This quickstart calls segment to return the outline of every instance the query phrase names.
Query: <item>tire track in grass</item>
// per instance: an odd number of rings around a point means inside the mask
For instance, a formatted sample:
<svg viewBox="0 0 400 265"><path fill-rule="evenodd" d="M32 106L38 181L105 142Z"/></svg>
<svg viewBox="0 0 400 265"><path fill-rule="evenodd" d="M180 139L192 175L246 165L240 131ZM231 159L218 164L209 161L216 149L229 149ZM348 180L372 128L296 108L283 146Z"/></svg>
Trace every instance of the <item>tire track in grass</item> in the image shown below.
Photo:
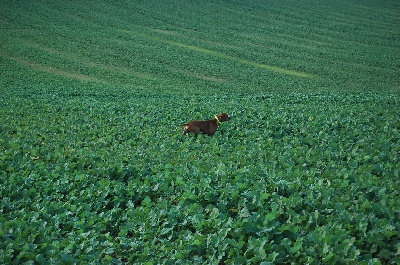
<svg viewBox="0 0 400 265"><path fill-rule="evenodd" d="M129 30L120 29L119 31L130 34L138 35L157 41L162 42L179 47L198 52L229 60L268 70L274 72L294 76L305 78L312 78L316 77L312 74L307 73L271 65L259 63L257 62L232 56L224 53L208 49L192 45L190 45L179 42L168 40L153 36L147 34Z"/></svg>
<svg viewBox="0 0 400 265"><path fill-rule="evenodd" d="M81 56L63 52L54 48L44 46L38 43L32 42L33 41L20 40L20 43L24 42L25 45L35 48L39 49L49 54L54 54L66 59L74 62L78 62L82 65L89 68L101 70L109 72L113 72L127 75L131 77L143 79L154 80L156 79L154 77L147 74L131 70L131 69L123 67L101 63L94 60L86 59Z"/></svg>
<svg viewBox="0 0 400 265"><path fill-rule="evenodd" d="M29 67L37 71L49 73L65 77L82 81L85 81L101 83L105 84L109 82L103 80L90 76L82 74L68 72L54 68L31 62L19 57L10 56L6 54L5 54L0 51L0 56L7 59Z"/></svg>
<svg viewBox="0 0 400 265"><path fill-rule="evenodd" d="M279 73L284 74L300 77L310 78L315 77L312 75L307 73L283 68L275 66L264 64L259 63L252 61L228 55L220 52L207 49L196 46L189 45L177 42L169 41L164 41L166 42L173 45L200 52L218 57L246 64L260 68Z"/></svg>
<svg viewBox="0 0 400 265"><path fill-rule="evenodd" d="M46 54L50 54L59 56L67 60L75 62L79 62L80 65L93 69L113 73L123 74L132 77L140 79L152 80L156 80L156 78L147 74L134 71L127 68L104 64L97 62L85 59L76 55L69 54L53 48L44 46L38 43L28 40L14 38L14 42L20 43L26 47L34 48L40 50ZM17 56L13 56L0 51L0 56L42 72L45 72L65 77L79 80L84 81L95 82L104 84L109 82L98 78L92 75L87 75L59 69L58 67L50 66L35 62L32 62L24 58Z"/></svg>

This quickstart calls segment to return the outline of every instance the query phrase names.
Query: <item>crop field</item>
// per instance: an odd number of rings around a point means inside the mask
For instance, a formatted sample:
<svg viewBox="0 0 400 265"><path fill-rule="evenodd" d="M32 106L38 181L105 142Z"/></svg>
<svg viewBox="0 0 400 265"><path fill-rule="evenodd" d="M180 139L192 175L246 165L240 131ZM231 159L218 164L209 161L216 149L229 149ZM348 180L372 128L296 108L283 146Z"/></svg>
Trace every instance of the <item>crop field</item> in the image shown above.
<svg viewBox="0 0 400 265"><path fill-rule="evenodd" d="M400 264L400 5L397 0L279 1L244 0L150 1L9 1L0 1L0 264L375 264ZM182 124L192 120L210 119L223 112L233 115L232 119L222 124L214 136L182 134Z"/></svg>

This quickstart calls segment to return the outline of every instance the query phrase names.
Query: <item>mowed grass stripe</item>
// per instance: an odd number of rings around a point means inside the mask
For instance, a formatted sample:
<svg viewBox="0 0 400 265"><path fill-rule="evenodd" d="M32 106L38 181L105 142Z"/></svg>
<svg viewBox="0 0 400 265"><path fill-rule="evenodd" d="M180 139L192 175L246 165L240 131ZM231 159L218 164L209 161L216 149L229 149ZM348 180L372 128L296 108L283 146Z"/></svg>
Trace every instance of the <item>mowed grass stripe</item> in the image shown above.
<svg viewBox="0 0 400 265"><path fill-rule="evenodd" d="M57 65L54 61L47 60L45 61L37 61L36 59L34 63L32 59L22 55L12 55L4 51L0 51L0 56L29 67L35 70L54 74L74 79L102 83L109 83L100 77L104 76L111 77L113 76L126 77L137 79L150 80L156 80L157 78L152 75L135 71L129 68L106 64L88 59L83 56L75 54L69 51L62 51L55 48L38 43L32 40L29 40L17 38L13 38L13 43L19 43L24 50L27 49L33 54L38 54L38 52L46 57L58 58L66 63ZM79 65L91 73L89 74L84 74L68 69L75 65Z"/></svg>
<svg viewBox="0 0 400 265"><path fill-rule="evenodd" d="M144 37L169 44L187 49L206 54L238 62L271 71L282 74L306 78L312 78L316 77L312 74L284 68L270 65L260 63L244 59L235 57L227 54L212 50L192 45L190 45L174 41L168 40L153 36L143 33L135 32L127 30L120 30L120 31L131 34L144 36Z"/></svg>
<svg viewBox="0 0 400 265"><path fill-rule="evenodd" d="M57 75L83 81L102 83L104 84L108 82L94 77L82 74L77 73L73 73L61 70L51 67L46 66L28 61L24 59L17 57L10 56L0 52L0 56L7 59L29 67L37 71L49 73Z"/></svg>
<svg viewBox="0 0 400 265"><path fill-rule="evenodd" d="M306 73L274 66L265 64L263 64L248 60L231 56L223 53L203 48L199 47L171 41L166 41L167 43L192 50L219 57L235 61L253 66L269 70L275 72L294 76L310 78L314 77L313 75Z"/></svg>
<svg viewBox="0 0 400 265"><path fill-rule="evenodd" d="M44 46L38 43L30 41L26 41L20 40L19 42L24 44L26 46L38 49L47 54L51 54L56 55L68 61L77 63L90 69L112 73L117 73L122 75L126 75L130 77L138 78L143 79L155 79L155 77L148 74L135 71L129 68L106 64L87 59L82 56L74 55L70 52L66 52L53 48Z"/></svg>
<svg viewBox="0 0 400 265"><path fill-rule="evenodd" d="M368 71L378 70L387 75L391 75L393 63L386 59L388 54L392 54L392 58L397 57L394 46L393 37L387 37L393 35L393 24L382 24L376 25L376 16L367 13L358 20L357 16L352 14L357 10L349 11L330 9L338 18L323 9L321 16L312 16L311 10L305 14L298 12L301 8L291 5L281 9L283 12L264 18L273 21L274 28L266 27L262 28L270 34L261 34L250 32L242 33L243 38L256 40L263 45L270 44L277 52L273 54L285 53L289 54L291 58L306 61L308 66L312 68L311 72L317 72L320 76L337 76L347 75L352 72L356 75L364 75L369 76ZM348 18L348 24L343 23L343 18ZM258 20L263 21L263 17L259 15ZM333 63L341 67L332 67ZM282 32L275 30L282 28ZM309 20L303 18L308 16ZM253 17L254 13L248 16Z"/></svg>

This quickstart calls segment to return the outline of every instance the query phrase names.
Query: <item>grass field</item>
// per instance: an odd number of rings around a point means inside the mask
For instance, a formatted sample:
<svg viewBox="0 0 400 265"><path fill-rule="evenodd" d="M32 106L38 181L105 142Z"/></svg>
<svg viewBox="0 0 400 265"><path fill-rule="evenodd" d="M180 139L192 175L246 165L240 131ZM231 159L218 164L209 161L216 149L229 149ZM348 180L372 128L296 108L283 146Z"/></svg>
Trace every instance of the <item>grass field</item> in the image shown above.
<svg viewBox="0 0 400 265"><path fill-rule="evenodd" d="M372 1L259 1L159 1L4 1L0 0L0 264L400 264L400 175L400 4L395 0ZM208 119L226 111L234 118L223 124L213 137L182 135L181 124L194 119Z"/></svg>

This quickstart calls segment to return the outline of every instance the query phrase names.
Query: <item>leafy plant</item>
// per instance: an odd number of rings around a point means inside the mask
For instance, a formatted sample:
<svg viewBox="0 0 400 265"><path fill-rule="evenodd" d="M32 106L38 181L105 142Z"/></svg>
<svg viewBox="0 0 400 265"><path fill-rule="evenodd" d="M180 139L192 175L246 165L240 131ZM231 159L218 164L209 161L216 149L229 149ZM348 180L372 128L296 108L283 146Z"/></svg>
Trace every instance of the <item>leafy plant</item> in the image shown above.
<svg viewBox="0 0 400 265"><path fill-rule="evenodd" d="M393 33L396 5L376 3L324 2L317 6L295 1L265 4L261 1L237 3L202 2L192 3L157 2L103 3L25 2L0 3L1 42L0 47L0 120L0 262L6 264L90 263L113 264L306 264L395 264L399 263L399 156L400 122L397 66L399 45ZM207 119L224 110L234 118L222 126L213 137L182 135L180 124L192 119ZM385 15L376 23L376 10Z"/></svg>

